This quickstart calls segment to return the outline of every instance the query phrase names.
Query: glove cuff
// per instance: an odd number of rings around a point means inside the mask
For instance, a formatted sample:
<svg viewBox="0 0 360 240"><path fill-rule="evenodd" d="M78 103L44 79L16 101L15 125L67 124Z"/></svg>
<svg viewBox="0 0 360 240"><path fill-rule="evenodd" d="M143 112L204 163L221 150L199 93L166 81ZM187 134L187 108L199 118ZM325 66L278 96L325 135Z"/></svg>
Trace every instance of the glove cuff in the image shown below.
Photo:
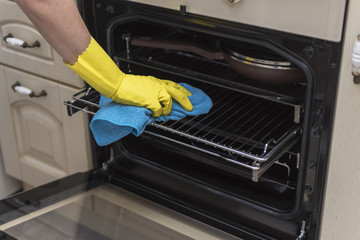
<svg viewBox="0 0 360 240"><path fill-rule="evenodd" d="M113 96L117 91L121 83L124 74L96 41L92 36L90 43L86 50L78 57L78 61L73 65L70 65L65 62L64 63L70 68L92 87L103 95L108 98Z"/></svg>

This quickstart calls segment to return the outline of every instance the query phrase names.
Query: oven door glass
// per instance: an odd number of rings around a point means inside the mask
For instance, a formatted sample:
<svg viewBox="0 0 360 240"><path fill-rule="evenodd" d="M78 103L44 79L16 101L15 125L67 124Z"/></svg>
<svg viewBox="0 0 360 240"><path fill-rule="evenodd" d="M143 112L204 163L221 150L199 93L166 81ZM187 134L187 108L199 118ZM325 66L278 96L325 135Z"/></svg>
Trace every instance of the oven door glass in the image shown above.
<svg viewBox="0 0 360 240"><path fill-rule="evenodd" d="M70 239L94 239L98 240L107 239L133 239L140 240L145 239L149 240L176 239L237 239L227 234L170 210L105 182L101 178L93 177L90 173L78 174L66 178L0 201L0 208L1 212L0 219L0 233L1 239L13 239L40 240L59 239L63 240Z"/></svg>

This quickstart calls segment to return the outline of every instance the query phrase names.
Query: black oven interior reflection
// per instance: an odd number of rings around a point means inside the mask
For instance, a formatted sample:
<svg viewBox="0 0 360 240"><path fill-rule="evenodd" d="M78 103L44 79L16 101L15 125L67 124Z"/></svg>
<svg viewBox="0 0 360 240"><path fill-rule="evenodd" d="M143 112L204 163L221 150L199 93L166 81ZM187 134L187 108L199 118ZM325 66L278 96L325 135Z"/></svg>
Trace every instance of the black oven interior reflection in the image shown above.
<svg viewBox="0 0 360 240"><path fill-rule="evenodd" d="M107 175L110 182L240 237L247 239L301 239L306 236L311 239L316 237L321 215L321 204L329 143L340 52L340 44L268 30L187 13L182 6L182 11L169 10L125 1L107 0L80 1L79 7L92 34L125 73L150 75L179 82L185 82L202 89L212 98L214 105L209 114L180 120L150 124L139 138L129 136L105 148L95 147L95 163L107 170ZM236 71L223 60L210 60L191 52L130 45L133 36L151 37L192 41L215 48L226 42L232 45L246 45L264 50L289 61L303 71L305 82L280 85L256 81ZM87 89L73 97L73 101L67 101L69 116L80 110L94 114L98 108L99 93Z"/></svg>

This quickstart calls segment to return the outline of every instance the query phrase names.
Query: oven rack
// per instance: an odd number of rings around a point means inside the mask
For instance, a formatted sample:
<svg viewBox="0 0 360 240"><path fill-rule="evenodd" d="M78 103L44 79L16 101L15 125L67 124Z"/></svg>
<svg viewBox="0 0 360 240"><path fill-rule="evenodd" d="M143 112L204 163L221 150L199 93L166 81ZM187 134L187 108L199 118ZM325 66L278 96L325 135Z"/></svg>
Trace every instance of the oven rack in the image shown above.
<svg viewBox="0 0 360 240"><path fill-rule="evenodd" d="M136 47L132 46L130 49L115 56L114 61L118 66L124 64L120 69L127 69L130 74L132 71L132 67L137 66L144 67L190 79L198 81L202 81L248 94L265 99L295 106L303 104L304 94L306 86L302 84L283 86L277 86L265 85L245 77L231 68L228 64L222 61L217 61L211 60L192 54L184 52L171 50L150 48L146 47Z"/></svg>
<svg viewBox="0 0 360 240"><path fill-rule="evenodd" d="M249 95L240 94L226 89L219 90L200 82L197 86L210 96L214 103L212 110L208 114L191 117L187 117L177 121L155 122L146 127L145 133L198 150L218 157L229 164L244 168L251 172L251 176L254 181L258 181L259 177L286 152L297 142L301 134L301 128L300 124L295 123L293 117L293 108L289 106L259 99ZM81 91L73 96L73 100L64 102L67 107L69 116L78 111L82 111L94 115L99 108L99 93L90 88Z"/></svg>

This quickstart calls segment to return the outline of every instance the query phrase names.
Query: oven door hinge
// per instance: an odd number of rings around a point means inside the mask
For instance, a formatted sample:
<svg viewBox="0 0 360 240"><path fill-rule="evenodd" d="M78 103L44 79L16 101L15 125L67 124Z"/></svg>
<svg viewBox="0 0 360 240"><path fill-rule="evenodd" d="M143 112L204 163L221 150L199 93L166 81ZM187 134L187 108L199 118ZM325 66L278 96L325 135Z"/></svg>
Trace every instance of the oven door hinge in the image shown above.
<svg viewBox="0 0 360 240"><path fill-rule="evenodd" d="M111 175L109 174L112 168L112 165L114 165L115 161L113 149L112 147L110 150L110 155L109 159L102 163L101 167L100 167L94 171L95 174L99 174L107 177L107 176Z"/></svg>
<svg viewBox="0 0 360 240"><path fill-rule="evenodd" d="M303 240L305 238L306 230L306 221L303 220L301 226L300 234L299 235L296 239L297 240Z"/></svg>
<svg viewBox="0 0 360 240"><path fill-rule="evenodd" d="M102 163L102 168L103 172L108 173L109 173L112 168L112 165L115 163L114 150L113 148L110 148L110 156L108 160Z"/></svg>
<svg viewBox="0 0 360 240"><path fill-rule="evenodd" d="M102 164L102 168L101 168L103 172L108 173L111 168L110 166L111 166L114 161L114 159L112 158Z"/></svg>

